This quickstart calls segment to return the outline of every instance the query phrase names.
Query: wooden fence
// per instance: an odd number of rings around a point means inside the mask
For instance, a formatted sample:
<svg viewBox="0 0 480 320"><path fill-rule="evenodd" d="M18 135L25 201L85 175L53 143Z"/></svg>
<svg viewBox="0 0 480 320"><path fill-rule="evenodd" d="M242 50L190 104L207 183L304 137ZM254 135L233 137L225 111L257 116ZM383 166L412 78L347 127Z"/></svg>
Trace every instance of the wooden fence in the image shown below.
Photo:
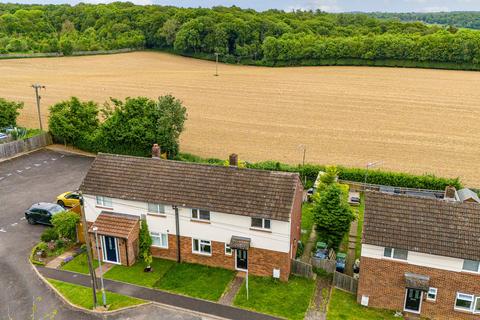
<svg viewBox="0 0 480 320"><path fill-rule="evenodd" d="M304 277L312 279L314 276L314 274L313 270L312 265L298 260L292 260L291 267L291 273Z"/></svg>
<svg viewBox="0 0 480 320"><path fill-rule="evenodd" d="M357 293L358 285L358 280L352 277L342 273L335 271L334 274L333 281L333 285L338 288L355 294Z"/></svg>
<svg viewBox="0 0 480 320"><path fill-rule="evenodd" d="M52 136L48 133L42 133L42 134L23 140L19 140L7 143L0 144L0 159L10 157L22 152L30 151L39 148L44 147L52 143Z"/></svg>
<svg viewBox="0 0 480 320"><path fill-rule="evenodd" d="M331 273L335 272L336 268L336 260L322 259L313 258L312 256L311 262L313 267L322 269L329 273Z"/></svg>

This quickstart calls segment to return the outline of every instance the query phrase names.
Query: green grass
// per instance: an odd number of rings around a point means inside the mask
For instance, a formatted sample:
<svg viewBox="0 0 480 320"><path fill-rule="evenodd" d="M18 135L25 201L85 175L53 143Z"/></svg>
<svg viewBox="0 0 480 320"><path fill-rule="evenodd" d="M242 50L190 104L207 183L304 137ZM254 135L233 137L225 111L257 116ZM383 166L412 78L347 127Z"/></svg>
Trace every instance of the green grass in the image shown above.
<svg viewBox="0 0 480 320"><path fill-rule="evenodd" d="M63 270L80 273L85 274L89 274L89 270L88 266L87 257L86 253L82 253L78 255L75 258L64 265L60 268ZM98 260L94 259L93 263L93 267L96 269L98 266Z"/></svg>
<svg viewBox="0 0 480 320"><path fill-rule="evenodd" d="M212 301L218 301L229 283L234 277L234 271L195 264L180 263L173 266L155 286L156 288Z"/></svg>
<svg viewBox="0 0 480 320"><path fill-rule="evenodd" d="M358 223L357 228L357 236L355 250L355 258L359 260L361 253L361 242L363 229L364 215L365 206L364 197L365 196L361 195L361 202L359 207L358 208L358 214L357 219Z"/></svg>
<svg viewBox="0 0 480 320"><path fill-rule="evenodd" d="M244 284L237 295L234 300L234 305L240 307L289 319L296 320L302 320L307 310L313 294L315 286L315 281L295 276L291 276L289 282L283 282L270 278L265 277L249 276L249 300L246 299L246 288Z"/></svg>
<svg viewBox="0 0 480 320"><path fill-rule="evenodd" d="M151 287L161 279L165 274L176 262L168 260L153 258L152 264L153 272L147 272L147 273L143 271L145 266L143 261L139 261L130 267L122 266L119 265L115 266L105 274L105 278L108 279L131 283L142 286Z"/></svg>
<svg viewBox="0 0 480 320"><path fill-rule="evenodd" d="M85 287L64 282L51 279L47 279L62 295L72 303L78 306L88 309L93 309L93 301L91 288ZM143 300L134 298L118 294L109 292L107 290L106 295L107 305L109 306L108 310L114 310L126 307L141 304L146 302ZM97 298L100 303L102 300L101 294L97 292Z"/></svg>
<svg viewBox="0 0 480 320"><path fill-rule="evenodd" d="M301 241L305 246L308 241L309 237L314 224L313 213L313 204L307 203L306 203L302 206L302 210L301 229L303 230L307 230L307 232L301 234Z"/></svg>
<svg viewBox="0 0 480 320"><path fill-rule="evenodd" d="M336 289L332 289L327 316L327 320L377 320L400 319L404 319L402 318L394 317L395 312L393 311L378 309L364 307L357 303L355 295Z"/></svg>

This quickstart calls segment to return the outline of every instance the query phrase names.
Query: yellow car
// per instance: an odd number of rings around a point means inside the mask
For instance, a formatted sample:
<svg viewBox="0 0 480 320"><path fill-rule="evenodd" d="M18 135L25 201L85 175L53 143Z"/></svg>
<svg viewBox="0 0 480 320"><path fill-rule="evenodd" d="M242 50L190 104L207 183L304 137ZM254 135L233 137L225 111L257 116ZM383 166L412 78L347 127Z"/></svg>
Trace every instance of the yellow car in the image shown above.
<svg viewBox="0 0 480 320"><path fill-rule="evenodd" d="M57 204L63 207L74 207L80 204L80 200L79 195L77 192L66 192L62 194L58 196L57 195L56 201L57 199Z"/></svg>

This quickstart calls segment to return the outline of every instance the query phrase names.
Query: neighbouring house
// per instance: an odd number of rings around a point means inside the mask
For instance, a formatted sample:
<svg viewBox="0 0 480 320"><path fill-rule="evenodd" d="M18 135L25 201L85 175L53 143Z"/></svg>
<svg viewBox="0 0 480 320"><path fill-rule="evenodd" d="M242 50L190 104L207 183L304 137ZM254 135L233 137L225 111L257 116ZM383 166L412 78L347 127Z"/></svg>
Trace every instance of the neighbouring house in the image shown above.
<svg viewBox="0 0 480 320"><path fill-rule="evenodd" d="M93 243L92 227L96 227L100 236L101 255L104 262L131 266L138 258L138 234L140 226L139 220L145 217L153 241L152 254L156 257L243 271L256 275L277 277L288 281L291 265L291 259L295 258L300 232L301 211L303 188L298 174L237 168L237 155L230 155L230 166L220 166L165 160L156 157L154 147L154 157L150 158L105 154L98 154L79 189L83 192L86 219L89 225L90 237Z"/></svg>
<svg viewBox="0 0 480 320"><path fill-rule="evenodd" d="M480 204L460 201L455 189L447 188L445 196L441 199L408 195L377 192L365 192L365 216L362 246L358 295L358 302L364 305L401 311L433 319L480 319Z"/></svg>

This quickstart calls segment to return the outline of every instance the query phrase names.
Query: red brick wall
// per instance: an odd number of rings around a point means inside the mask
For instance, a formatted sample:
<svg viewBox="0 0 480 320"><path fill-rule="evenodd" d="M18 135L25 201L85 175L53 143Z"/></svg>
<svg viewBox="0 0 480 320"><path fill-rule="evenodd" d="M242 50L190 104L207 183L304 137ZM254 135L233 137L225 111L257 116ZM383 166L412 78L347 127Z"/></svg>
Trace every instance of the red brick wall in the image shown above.
<svg viewBox="0 0 480 320"><path fill-rule="evenodd" d="M431 268L422 267L395 261L362 257L359 285L357 299L359 303L362 295L369 296L369 306L374 307L403 311L405 295L405 279L404 274L408 272L418 274L425 275L430 277L430 286L438 289L437 298L436 302L425 301L426 293L422 302L421 315L428 318L441 320L460 319L480 319L480 315L475 315L454 310L454 306L457 292L480 296L480 276L472 274L460 272L454 272Z"/></svg>
<svg viewBox="0 0 480 320"><path fill-rule="evenodd" d="M288 253L284 253L251 247L248 251L248 257L249 271L251 274L263 276L272 276L274 267L281 270L281 279L285 281L288 280L290 269L290 261ZM235 270L235 251L232 249L232 255L225 255L225 243L221 242L212 241L212 255L210 256L192 253L192 238L181 236L181 261L185 262L202 264L210 266L226 268L226 269ZM156 257L169 259L173 260L177 260L176 241L176 235L169 235L169 245L167 249L152 247L152 254Z"/></svg>

